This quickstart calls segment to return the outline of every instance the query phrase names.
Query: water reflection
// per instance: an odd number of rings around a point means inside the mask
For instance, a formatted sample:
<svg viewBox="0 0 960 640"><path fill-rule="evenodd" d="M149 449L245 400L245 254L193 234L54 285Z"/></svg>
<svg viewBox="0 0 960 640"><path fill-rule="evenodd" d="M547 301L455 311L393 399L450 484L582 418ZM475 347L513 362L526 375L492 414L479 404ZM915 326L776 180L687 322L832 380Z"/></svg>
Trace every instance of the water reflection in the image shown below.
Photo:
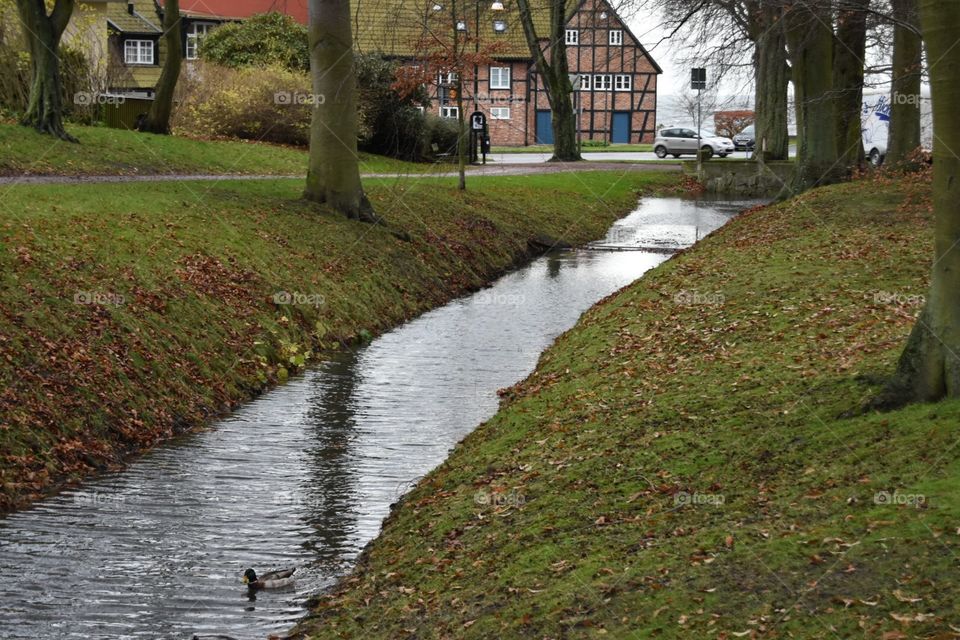
<svg viewBox="0 0 960 640"><path fill-rule="evenodd" d="M458 440L497 410L496 390L513 384L532 370L542 350L572 325L585 309L663 261L665 255L642 252L569 251L557 251L499 280L492 287L438 309L379 338L366 348L340 355L256 400L213 428L147 454L125 472L103 477L0 521L0 572L4 581L0 618L5 638L188 638L194 633L227 633L239 638L256 638L288 628L303 612L305 598L335 581L376 533L391 504L410 483L440 463ZM713 230L750 203L697 203L671 199L650 199L610 229L604 244L681 247ZM262 571L297 565L297 584L288 590L250 595L239 581L246 566Z"/></svg>

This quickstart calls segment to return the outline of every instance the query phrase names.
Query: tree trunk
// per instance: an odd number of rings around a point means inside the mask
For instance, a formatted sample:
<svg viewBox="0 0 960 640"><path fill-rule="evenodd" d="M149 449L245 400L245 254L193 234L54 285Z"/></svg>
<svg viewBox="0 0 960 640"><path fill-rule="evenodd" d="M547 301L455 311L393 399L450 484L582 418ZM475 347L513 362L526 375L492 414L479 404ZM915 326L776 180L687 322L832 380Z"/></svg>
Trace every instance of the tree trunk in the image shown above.
<svg viewBox="0 0 960 640"><path fill-rule="evenodd" d="M554 151L550 161L577 161L582 160L577 147L576 133L577 129L577 116L573 104L565 42L566 6L565 0L550 0L550 25L548 34L537 34L529 0L518 0L519 17L530 52L546 91L551 110L551 122L554 139ZM543 50L538 35L548 39L549 62Z"/></svg>
<svg viewBox="0 0 960 640"><path fill-rule="evenodd" d="M862 108L865 58L866 52L867 16L870 0L847 0L847 4L837 12L837 19L834 72L834 86L837 98L836 102L837 116L836 125L837 147L841 172L848 173L851 168L863 166L865 159L862 138Z"/></svg>
<svg viewBox="0 0 960 640"><path fill-rule="evenodd" d="M166 56L161 74L155 89L154 100L145 120L140 127L141 131L159 134L170 134L170 120L173 106L174 94L179 77L182 63L181 40L181 24L179 6L179 0L166 0L163 15L163 23L164 37L166 44Z"/></svg>
<svg viewBox="0 0 960 640"><path fill-rule="evenodd" d="M796 105L797 135L797 165L792 186L792 192L800 192L812 187L837 181L840 177L836 139L836 112L833 91L833 50L834 38L832 29L822 16L830 17L828 11L820 11L808 1L790 5L786 12L786 33Z"/></svg>
<svg viewBox="0 0 960 640"><path fill-rule="evenodd" d="M373 221L377 220L361 186L357 148L357 89L355 75L349 0L310 0L308 29L312 83L314 89L309 163L305 194L308 200L328 205L351 218Z"/></svg>
<svg viewBox="0 0 960 640"><path fill-rule="evenodd" d="M466 172L469 132L466 125L463 96L463 65L458 65L456 69L456 81L455 85L456 95L458 132L457 145L458 190L466 191ZM453 37L452 45L454 54L453 59L460 62L463 58L460 33L456 26L460 20L456 0L451 0L451 11L452 17L451 26Z"/></svg>
<svg viewBox="0 0 960 640"><path fill-rule="evenodd" d="M755 104L755 135L756 145L754 157L762 153L764 160L787 160L789 156L789 139L787 123L789 69L786 59L786 44L780 9L760 1L751 7L751 20L755 50L754 58L756 99Z"/></svg>
<svg viewBox="0 0 960 640"><path fill-rule="evenodd" d="M899 165L905 162L909 156L921 143L921 73L922 37L907 25L918 26L917 0L893 0L893 16L897 21L894 28L894 48L892 68L893 75L891 101L891 110L886 163L894 165Z"/></svg>
<svg viewBox="0 0 960 640"><path fill-rule="evenodd" d="M78 142L64 130L63 119L62 89L59 60L59 45L74 8L74 0L57 0L51 13L47 14L45 4L42 0L17 0L18 11L23 23L31 57L32 79L28 105L21 122L25 126L29 126L42 133L47 133L69 142Z"/></svg>
<svg viewBox="0 0 960 640"><path fill-rule="evenodd" d="M932 94L934 126L937 132L934 144L934 183L933 187L935 256L930 290L924 309L915 325L900 359L895 376L873 406L881 408L892 408L911 402L960 397L960 248L960 161L952 150L960 148L960 85L955 81L960 65L960 51L956 38L960 30L960 4L954 0L922 0L919 11L930 60L936 61L929 69Z"/></svg>

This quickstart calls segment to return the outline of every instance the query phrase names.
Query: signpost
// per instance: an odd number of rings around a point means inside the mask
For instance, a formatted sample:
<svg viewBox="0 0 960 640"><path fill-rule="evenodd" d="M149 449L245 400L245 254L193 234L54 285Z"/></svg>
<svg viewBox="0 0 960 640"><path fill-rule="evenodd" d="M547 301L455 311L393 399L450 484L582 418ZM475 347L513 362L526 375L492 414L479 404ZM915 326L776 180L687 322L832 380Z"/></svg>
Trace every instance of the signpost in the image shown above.
<svg viewBox="0 0 960 640"><path fill-rule="evenodd" d="M698 177L702 179L703 174L702 169L701 129L702 127L701 101L701 93L706 87L706 68L693 68L691 72L691 89L697 91L697 169Z"/></svg>
<svg viewBox="0 0 960 640"><path fill-rule="evenodd" d="M474 111L470 117L470 129L471 147L470 160L474 164L477 160L477 149L479 143L483 157L483 164L486 164L486 155L489 149L489 140L486 117L484 113L480 111Z"/></svg>

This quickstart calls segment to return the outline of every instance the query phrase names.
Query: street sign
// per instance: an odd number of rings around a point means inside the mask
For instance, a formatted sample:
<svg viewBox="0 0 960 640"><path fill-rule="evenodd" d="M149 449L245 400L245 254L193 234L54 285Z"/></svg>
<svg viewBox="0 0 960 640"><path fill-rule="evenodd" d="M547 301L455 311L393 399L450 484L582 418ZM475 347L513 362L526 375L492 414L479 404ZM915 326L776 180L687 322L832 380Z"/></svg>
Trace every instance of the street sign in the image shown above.
<svg viewBox="0 0 960 640"><path fill-rule="evenodd" d="M691 74L691 90L702 90L706 89L707 78L706 76L706 68L693 68Z"/></svg>
<svg viewBox="0 0 960 640"><path fill-rule="evenodd" d="M484 114L480 111L476 111L471 114L471 129L475 131L481 131L485 130L486 124L486 118Z"/></svg>

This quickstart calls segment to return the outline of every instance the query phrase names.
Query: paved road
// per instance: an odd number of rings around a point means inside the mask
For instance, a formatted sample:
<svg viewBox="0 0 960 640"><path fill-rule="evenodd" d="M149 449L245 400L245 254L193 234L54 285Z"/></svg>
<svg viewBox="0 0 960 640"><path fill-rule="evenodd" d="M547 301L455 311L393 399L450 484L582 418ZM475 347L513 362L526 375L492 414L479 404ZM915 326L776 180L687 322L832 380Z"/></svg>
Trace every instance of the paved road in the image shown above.
<svg viewBox="0 0 960 640"><path fill-rule="evenodd" d="M63 184L148 183L191 181L220 181L305 179L303 175L224 175L202 174L169 174L157 175L53 176L0 176L0 185ZM554 173L589 170L643 171L679 171L680 167L677 161L652 164L634 164L619 162L546 163L545 158L534 163L495 163L467 168L471 177L526 175ZM453 165L435 165L436 169L420 173L379 173L363 174L363 178L396 179L439 178L455 177L457 173Z"/></svg>
<svg viewBox="0 0 960 640"><path fill-rule="evenodd" d="M653 152L614 152L585 152L581 154L585 160L596 161L639 161L674 162L681 160L693 160L696 156L690 155L683 156L679 159L674 159L671 155L661 161ZM550 158L551 154L547 153L495 153L487 156L488 163L507 164L525 164L545 162ZM726 159L749 159L750 152L738 151ZM796 155L796 147L791 144L790 151L791 158ZM720 158L711 158L711 162L725 160Z"/></svg>

